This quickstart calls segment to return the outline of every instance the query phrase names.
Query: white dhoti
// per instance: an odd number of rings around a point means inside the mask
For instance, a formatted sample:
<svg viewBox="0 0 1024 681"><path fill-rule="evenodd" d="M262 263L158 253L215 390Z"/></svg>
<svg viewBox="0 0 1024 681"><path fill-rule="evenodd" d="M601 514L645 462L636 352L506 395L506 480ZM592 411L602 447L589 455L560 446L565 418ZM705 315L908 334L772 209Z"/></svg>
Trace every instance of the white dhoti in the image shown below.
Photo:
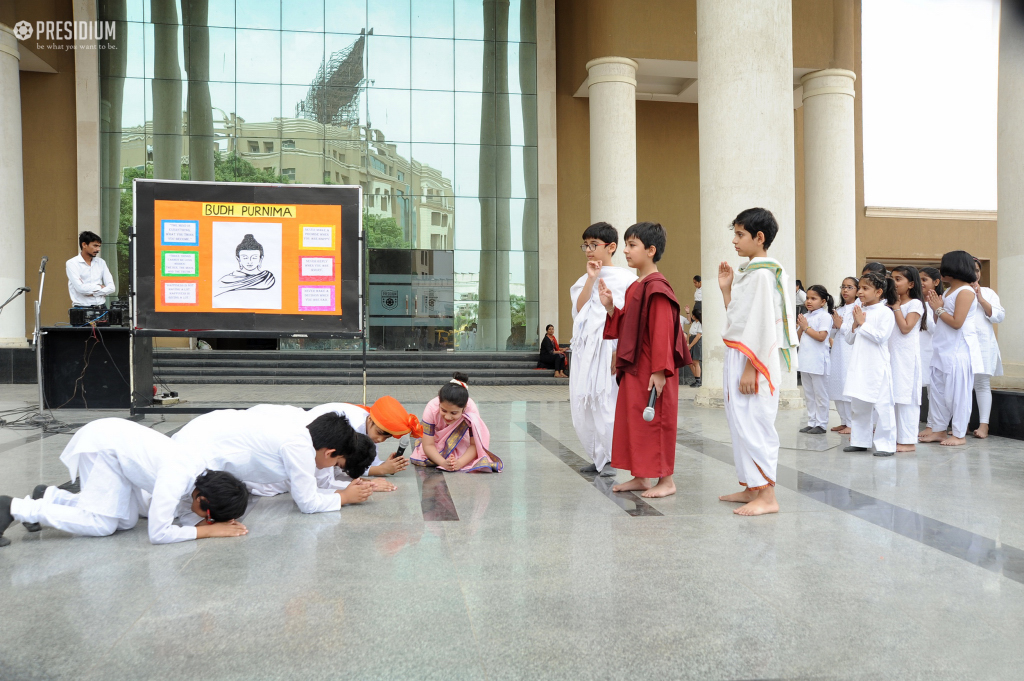
<svg viewBox="0 0 1024 681"><path fill-rule="evenodd" d="M918 441L918 436L920 429L920 414L921 408L920 404L913 405L903 404L896 404L895 409L897 436L897 444L904 445L915 445Z"/></svg>
<svg viewBox="0 0 1024 681"><path fill-rule="evenodd" d="M972 409L972 392L974 385L974 378L970 357L958 354L950 358L948 373L934 366L931 369L929 392L929 404L928 425L934 432L944 432L952 421L953 435L958 438L965 437Z"/></svg>
<svg viewBox="0 0 1024 681"><path fill-rule="evenodd" d="M139 516L139 501L136 495L129 494L127 518L118 518L93 512L82 506L87 499L81 494L73 494L55 487L48 487L43 498L36 500L30 498L12 499L11 512L16 520L28 523L39 523L45 526L81 536L108 536L119 530L131 529L137 524Z"/></svg>
<svg viewBox="0 0 1024 681"><path fill-rule="evenodd" d="M758 376L759 392L749 395L741 394L739 384L747 362L747 356L734 348L726 348L723 369L723 385L726 414L730 429L736 469L739 483L752 491L775 485L780 442L775 424L779 403L779 392L777 388L773 395L763 377Z"/></svg>
<svg viewBox="0 0 1024 681"><path fill-rule="evenodd" d="M599 471L611 462L611 449L617 394L617 385L602 395L584 395L570 400L572 420L576 432L586 454L593 462Z"/></svg>
<svg viewBox="0 0 1024 681"><path fill-rule="evenodd" d="M851 446L869 448L873 445L877 452L895 452L897 440L896 422L894 405L890 402L872 403L854 398L852 402Z"/></svg>
<svg viewBox="0 0 1024 681"><path fill-rule="evenodd" d="M826 374L813 374L801 371L801 378L808 414L808 426L826 428L828 423L829 404L828 385L829 379Z"/></svg>

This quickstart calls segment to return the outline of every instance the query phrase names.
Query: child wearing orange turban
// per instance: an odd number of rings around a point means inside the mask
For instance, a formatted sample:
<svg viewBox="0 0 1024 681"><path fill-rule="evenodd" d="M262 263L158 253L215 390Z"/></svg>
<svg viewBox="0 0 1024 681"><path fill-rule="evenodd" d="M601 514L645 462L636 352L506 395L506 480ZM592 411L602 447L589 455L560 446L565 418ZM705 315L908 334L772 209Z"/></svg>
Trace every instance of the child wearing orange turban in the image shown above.
<svg viewBox="0 0 1024 681"><path fill-rule="evenodd" d="M408 413L398 400L389 396L384 396L379 399L368 409L370 418L379 429L396 438L409 434L413 438L421 438L423 434L423 429L418 418L414 415Z"/></svg>

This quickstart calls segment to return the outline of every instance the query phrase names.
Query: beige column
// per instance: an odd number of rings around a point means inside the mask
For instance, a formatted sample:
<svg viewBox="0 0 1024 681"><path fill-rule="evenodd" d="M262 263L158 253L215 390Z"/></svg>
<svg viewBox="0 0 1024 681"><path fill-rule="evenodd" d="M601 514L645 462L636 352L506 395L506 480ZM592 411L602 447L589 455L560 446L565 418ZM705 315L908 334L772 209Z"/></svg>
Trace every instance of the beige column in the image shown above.
<svg viewBox="0 0 1024 681"><path fill-rule="evenodd" d="M1024 193L1020 190L1024 183L1024 17L1017 2L1002 0L1001 5L998 76L998 113L997 156L998 251L997 290L1006 309L1006 319L997 326L1005 375L992 381L1003 387L1024 388L1024 332L1024 298L1017 294L1024 271Z"/></svg>
<svg viewBox="0 0 1024 681"><path fill-rule="evenodd" d="M4 263L0 268L0 305L16 289L25 285L25 231L21 111L18 42L11 29L0 23L0 251L3 255ZM7 306L0 315L0 346L24 346L26 342L25 323L25 301L29 294L23 294Z"/></svg>
<svg viewBox="0 0 1024 681"><path fill-rule="evenodd" d="M635 99L637 62L621 57L604 57L587 62L590 117L590 187L591 223L605 221L614 226L620 234L620 243L613 260L614 264L625 267L626 263L622 249L621 238L626 229L637 221L636 162L636 106Z"/></svg>
<svg viewBox="0 0 1024 681"><path fill-rule="evenodd" d="M721 406L724 347L720 338L726 313L716 279L719 263L727 260L734 268L742 264L732 247L730 224L737 214L750 206L771 209L781 228L768 254L780 261L792 279L795 269L795 178L793 106L792 19L791 0L697 0L699 164L700 176L701 268L707 284L703 288L704 348L702 366L703 385L696 398L700 406ZM787 373L782 380L782 408L803 405L796 384L796 373Z"/></svg>
<svg viewBox="0 0 1024 681"><path fill-rule="evenodd" d="M556 63L555 0L536 0L537 28L537 65L538 203L538 243L543 245L538 249L539 289L538 319L540 328L549 323L558 324L560 299L568 293L559 289L558 278L557 152Z"/></svg>
<svg viewBox="0 0 1024 681"><path fill-rule="evenodd" d="M856 200L854 134L854 72L842 69L827 69L806 74L801 80L803 95L806 231L806 274L805 287L814 284L824 285L837 299L842 278L856 274Z"/></svg>

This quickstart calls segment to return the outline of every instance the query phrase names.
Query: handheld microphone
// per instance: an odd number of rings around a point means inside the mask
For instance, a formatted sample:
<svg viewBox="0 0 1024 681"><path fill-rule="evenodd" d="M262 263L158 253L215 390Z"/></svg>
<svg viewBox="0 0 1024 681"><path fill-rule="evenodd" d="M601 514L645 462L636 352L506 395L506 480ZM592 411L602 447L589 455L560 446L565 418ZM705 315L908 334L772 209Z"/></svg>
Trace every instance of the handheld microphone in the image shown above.
<svg viewBox="0 0 1024 681"><path fill-rule="evenodd" d="M648 406L643 410L643 418L645 422L652 422L655 416L655 411L654 407L657 396L657 389L651 388Z"/></svg>
<svg viewBox="0 0 1024 681"><path fill-rule="evenodd" d="M402 458L407 448L410 443L410 438L408 434L402 436L399 442L399 446L392 458Z"/></svg>
<svg viewBox="0 0 1024 681"><path fill-rule="evenodd" d="M39 273L45 273L45 268L48 261L48 256L43 256L41 261Z"/></svg>

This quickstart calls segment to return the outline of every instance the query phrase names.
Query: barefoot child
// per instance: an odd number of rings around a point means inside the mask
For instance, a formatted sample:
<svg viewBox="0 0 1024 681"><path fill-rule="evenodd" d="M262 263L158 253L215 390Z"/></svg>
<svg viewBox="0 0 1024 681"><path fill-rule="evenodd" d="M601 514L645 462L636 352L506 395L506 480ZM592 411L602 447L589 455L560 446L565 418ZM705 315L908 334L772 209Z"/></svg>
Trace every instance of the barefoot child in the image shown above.
<svg viewBox="0 0 1024 681"><path fill-rule="evenodd" d="M843 394L849 355L852 348L847 341L853 322L852 313L857 300L858 278L848 277L842 281L840 306L833 311L833 325L830 356L830 369L828 385L830 398L834 401L840 420L840 425L830 429L841 434L849 434L852 421L852 404Z"/></svg>
<svg viewBox="0 0 1024 681"><path fill-rule="evenodd" d="M702 356L702 307L696 307L690 314L691 320L688 338L688 347L692 362L689 366L695 380L694 387L698 388L702 387L700 363Z"/></svg>
<svg viewBox="0 0 1024 681"><path fill-rule="evenodd" d="M870 270L860 278L858 294L862 306L855 307L852 313L854 321L847 342L853 345L843 393L852 400L852 420L850 445L844 448L843 452L864 452L874 443L876 457L894 456L896 448L896 432L892 372L888 343L895 326L894 312L887 306L897 303L894 281Z"/></svg>
<svg viewBox="0 0 1024 681"><path fill-rule="evenodd" d="M632 225L624 235L624 253L628 264L637 269L640 278L627 289L623 309L615 308L612 290L602 280L599 284L600 300L608 315L604 332L605 339L618 339L615 370L619 389L616 404L611 466L630 471L633 477L629 482L614 486L613 491L643 491L642 496L652 498L668 496L676 492L672 475L674 470L678 400L677 369L691 362L680 324L680 307L668 282L658 270L657 264L665 251L666 233L661 224L645 222ZM651 389L658 395L653 421L643 421L642 414L648 404ZM654 487L649 487L648 478L658 479Z"/></svg>
<svg viewBox="0 0 1024 681"><path fill-rule="evenodd" d="M801 376L808 416L808 425L799 431L810 434L825 434L828 422L829 400L828 385L830 370L830 356L828 344L829 332L833 325L834 302L832 297L822 285L812 285L807 289L805 303L808 313L797 315Z"/></svg>
<svg viewBox="0 0 1024 681"><path fill-rule="evenodd" d="M424 409L422 421L423 431L421 441L417 444L411 458L413 464L423 466L434 466L446 471L473 472L501 472L504 463L489 450L489 431L468 391L468 377L460 372L454 372L452 379L439 390L438 396L431 400Z"/></svg>
<svg viewBox="0 0 1024 681"><path fill-rule="evenodd" d="M940 267L942 282L948 287L941 297L934 291L928 291L926 300L934 317L933 350L930 374L928 427L919 434L919 442L939 442L947 447L966 444L966 431L972 408L972 392L975 373L981 373L984 365L973 319L978 297L970 285L977 279L973 258L966 251L952 251L943 255ZM952 436L947 436L946 429L951 421L953 428Z"/></svg>
<svg viewBox="0 0 1024 681"><path fill-rule="evenodd" d="M572 348L575 368L570 375L570 404L573 424L578 437L592 463L579 469L584 473L598 473L604 477L613 477L616 472L610 464L618 385L614 379L614 369L616 341L604 339L606 312L599 298L597 282L602 280L612 293L615 306L623 305L626 290L637 278L628 268L612 266L612 255L617 250L618 234L614 227L603 221L592 225L584 231L582 249L586 256L586 272L570 289L573 324Z"/></svg>
<svg viewBox="0 0 1024 681"><path fill-rule="evenodd" d="M793 371L793 354L797 341L789 279L780 263L766 254L779 229L772 212L762 208L751 208L740 213L733 222L733 245L738 255L749 260L735 272L727 262L720 263L718 276L726 311L726 323L722 338L726 346L723 370L723 386L726 414L731 432L734 457L739 483L746 488L743 492L722 496L719 500L744 503L734 513L745 516L777 513L779 508L774 492L780 440L775 425L783 370Z"/></svg>
<svg viewBox="0 0 1024 681"><path fill-rule="evenodd" d="M921 351L919 336L921 329L928 325L925 315L919 273L914 266L897 266L891 271L898 299L897 303L891 306L894 313L895 325L889 341L897 431L897 452L915 451L920 422L920 411L922 387Z"/></svg>
<svg viewBox="0 0 1024 681"><path fill-rule="evenodd" d="M60 457L73 479L81 477L81 492L76 494L52 486L38 485L29 499L0 498L0 546L10 542L1 536L14 519L22 521L30 532L38 531L44 526L83 536L105 536L135 527L140 516L148 516L148 534L152 544L164 544L211 537L231 537L247 534L246 528L235 520L245 514L250 494L242 482L226 472L208 470L201 459L157 431L124 419L110 418L90 422L77 431ZM189 510L196 515L190 526L176 526L172 522Z"/></svg>
<svg viewBox="0 0 1024 681"><path fill-rule="evenodd" d="M977 278L971 285L977 297L977 304L974 315L974 321L983 362L983 370L974 374L974 388L979 410L979 426L973 433L976 438L983 439L988 437L992 402L991 377L1003 375L1000 351L993 324L1001 323L1005 318L1005 311L996 292L990 288L980 286L981 262L975 258L975 271Z"/></svg>

